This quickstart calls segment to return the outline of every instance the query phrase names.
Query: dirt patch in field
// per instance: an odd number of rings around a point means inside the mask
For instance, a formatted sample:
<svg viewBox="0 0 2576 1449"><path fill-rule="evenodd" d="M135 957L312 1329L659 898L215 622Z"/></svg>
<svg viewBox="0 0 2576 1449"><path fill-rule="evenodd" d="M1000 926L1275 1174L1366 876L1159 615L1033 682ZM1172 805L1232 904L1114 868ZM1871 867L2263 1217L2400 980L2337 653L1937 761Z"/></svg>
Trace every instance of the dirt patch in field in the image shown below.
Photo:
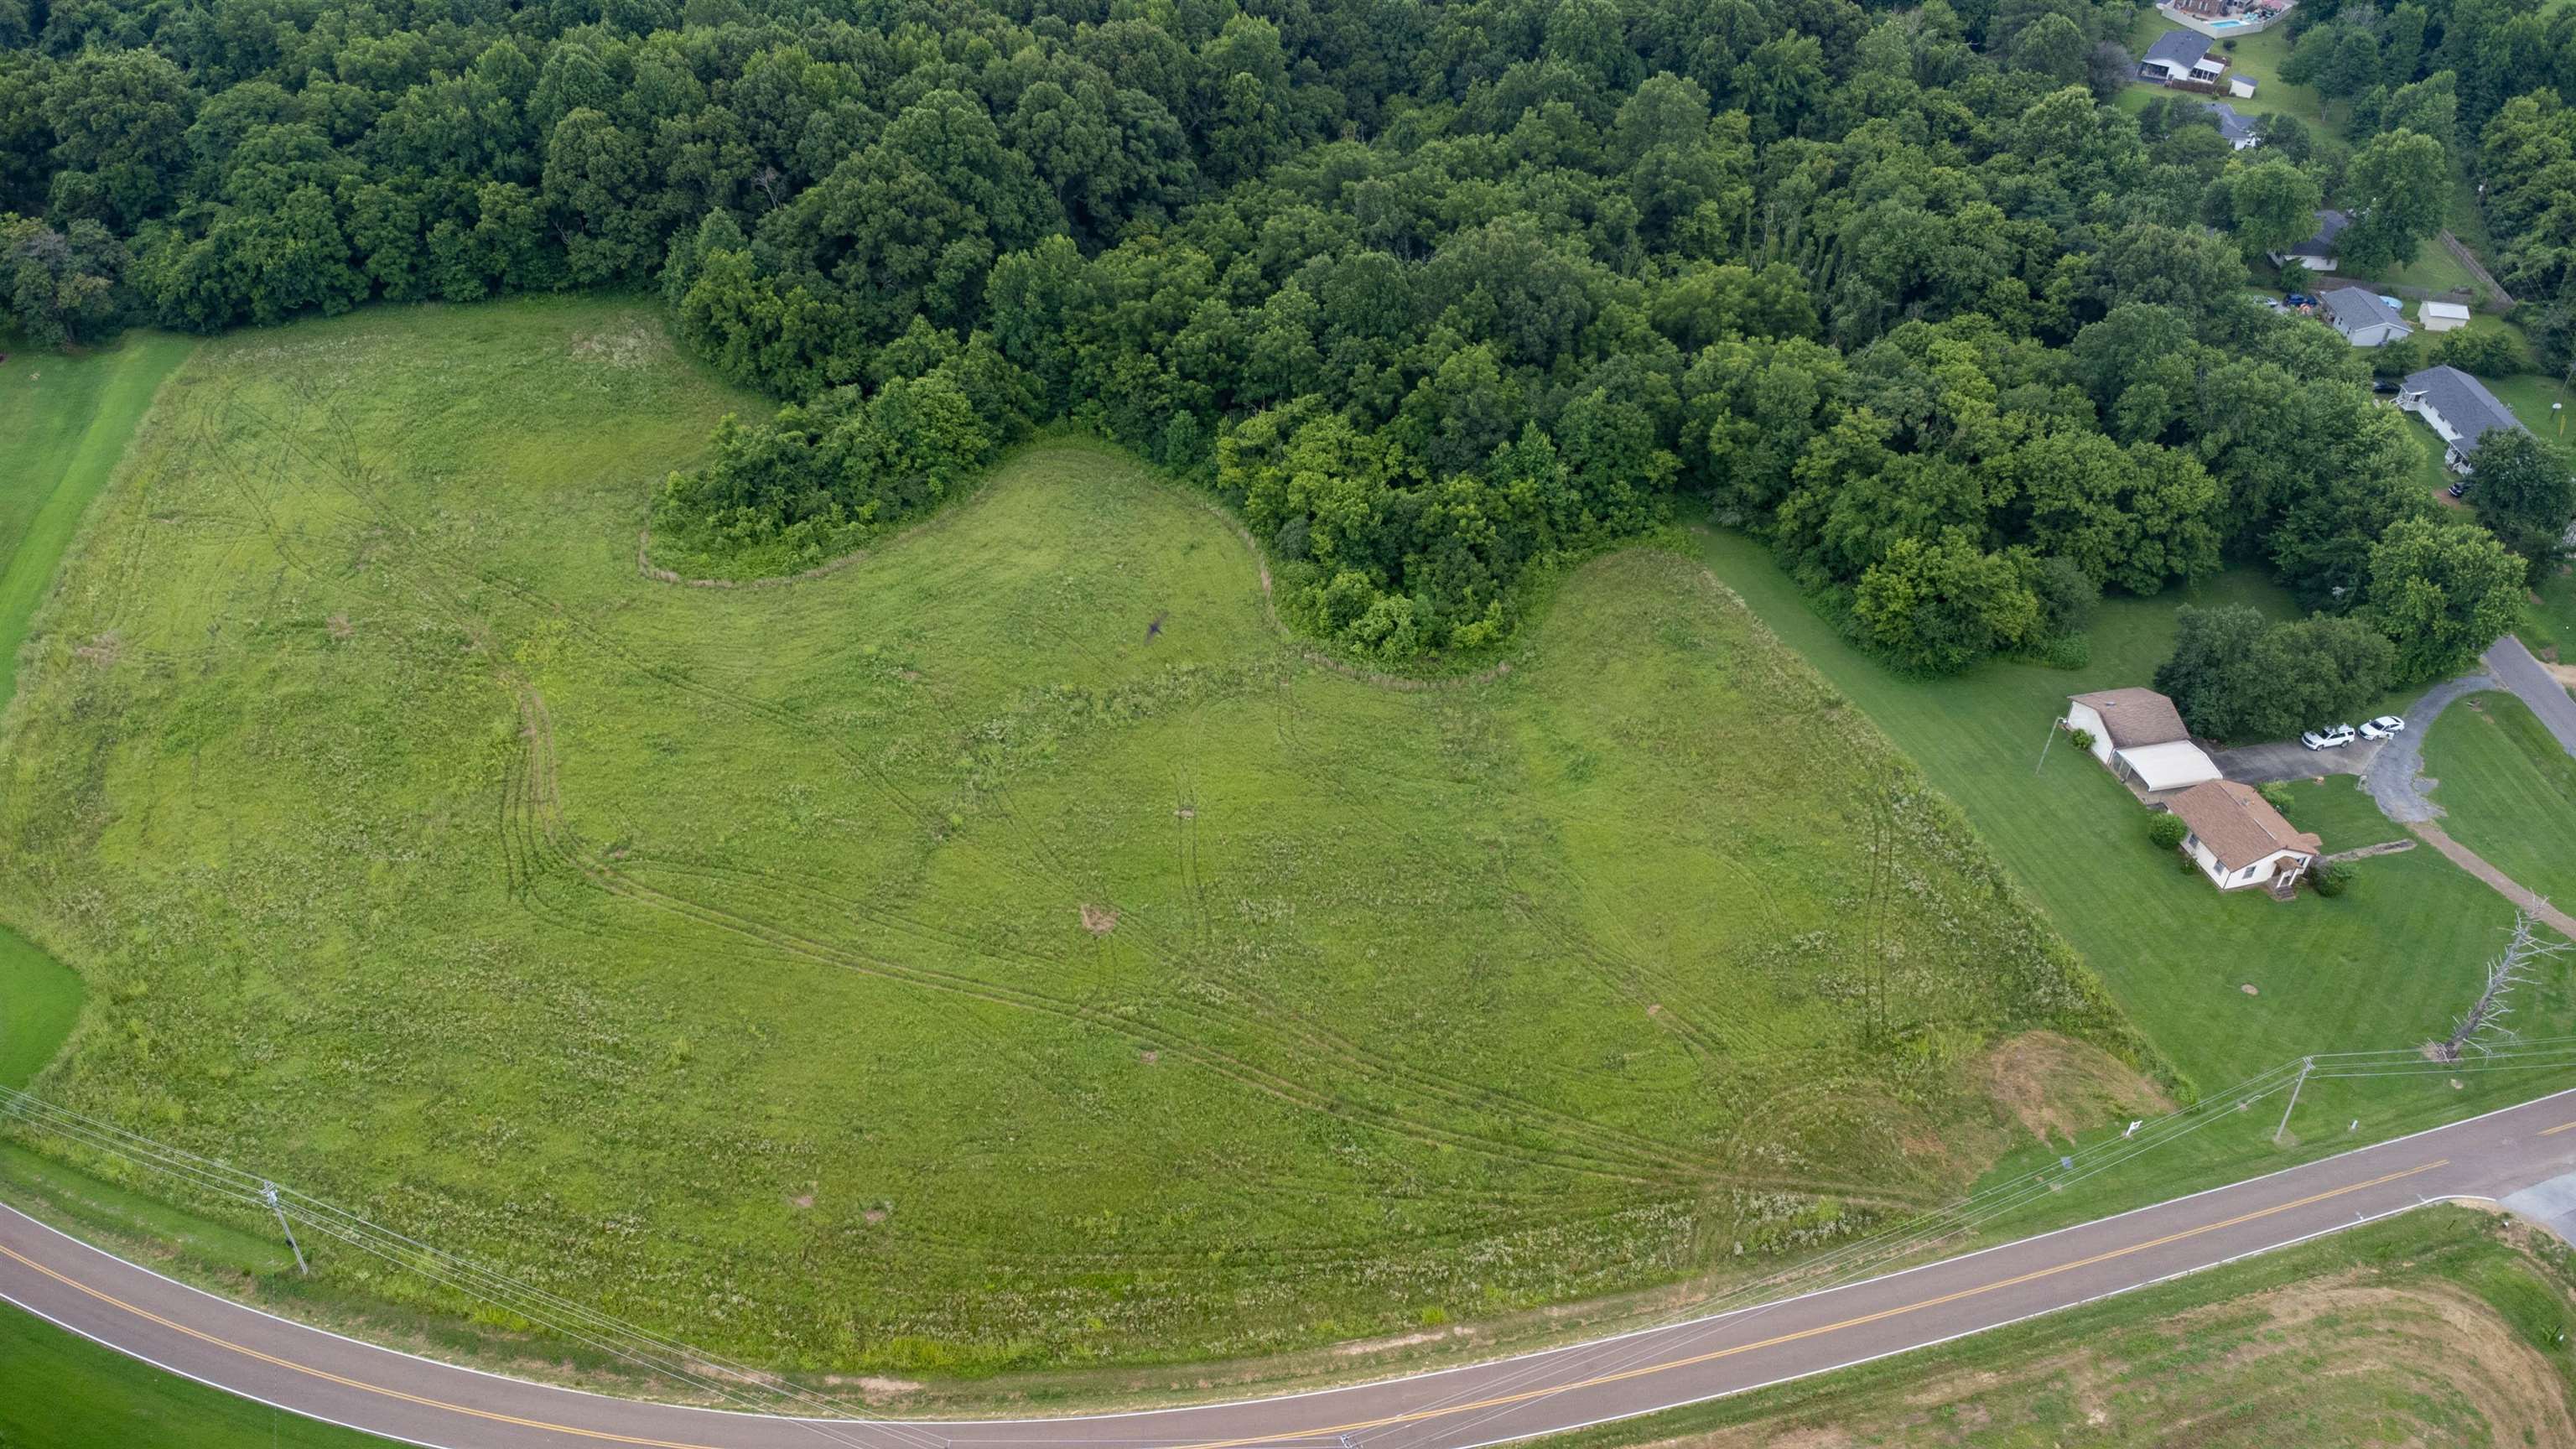
<svg viewBox="0 0 2576 1449"><path fill-rule="evenodd" d="M622 330L584 333L575 337L570 349L574 357L622 370L641 368L671 358L673 351L668 339L657 330L641 326Z"/></svg>
<svg viewBox="0 0 2576 1449"><path fill-rule="evenodd" d="M86 644L74 648L73 656L101 668L112 668L120 657L122 640L115 632L105 632L95 636Z"/></svg>
<svg viewBox="0 0 2576 1449"><path fill-rule="evenodd" d="M1079 907L1080 920L1085 930L1096 936L1105 936L1111 933L1118 923L1118 912L1108 907L1085 903Z"/></svg>
<svg viewBox="0 0 2576 1449"><path fill-rule="evenodd" d="M354 628L347 614L344 612L331 614L326 621L326 627L331 637L336 641L346 641L354 636Z"/></svg>
<svg viewBox="0 0 2576 1449"><path fill-rule="evenodd" d="M2031 1031L2000 1041L1972 1064L1973 1080L1998 1107L2039 1140L2052 1141L2116 1117L2153 1117L2172 1111L2175 1105L2155 1084L2101 1049L2051 1031Z"/></svg>

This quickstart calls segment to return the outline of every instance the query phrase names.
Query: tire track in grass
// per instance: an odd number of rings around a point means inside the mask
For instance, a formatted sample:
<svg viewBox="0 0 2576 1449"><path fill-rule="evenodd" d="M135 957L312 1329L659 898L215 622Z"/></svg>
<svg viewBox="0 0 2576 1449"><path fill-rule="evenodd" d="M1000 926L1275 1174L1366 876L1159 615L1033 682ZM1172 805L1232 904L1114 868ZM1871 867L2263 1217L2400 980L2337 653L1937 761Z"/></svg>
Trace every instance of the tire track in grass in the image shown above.
<svg viewBox="0 0 2576 1449"><path fill-rule="evenodd" d="M339 460L325 458L318 449L298 444L294 431L258 409L252 409L253 420L282 438L282 447L311 463L329 479L375 512L382 523L408 537L422 557L445 564L447 571L486 584L543 615L563 621L565 626L623 663L664 684L778 723L806 737L816 738L869 779L904 812L919 820L930 813L874 764L836 738L819 732L810 720L796 711L687 677L639 653L555 601L500 574L466 564L405 519L367 480L372 472L352 449ZM1660 1169L1704 1177L1708 1165L1675 1156L1667 1144L1654 1144L1652 1152L1641 1159L1630 1147L1585 1151L1558 1150L1570 1170L1601 1173L1631 1181L1653 1182L1638 1173ZM1460 1143L1475 1142L1483 1150L1539 1165L1550 1165L1550 1158L1518 1143L1480 1133L1459 1135ZM771 925L697 902L687 902L684 911L705 911L713 923L767 940ZM1370 1108L1361 1114L1407 1136L1453 1132L1384 1108ZM597 883L603 880L601 863L578 859L541 825L531 828L530 836L547 844L554 855ZM1230 1071L1252 1073L1243 1080L1276 1092L1292 1081L1266 1069L1256 1069L1236 1055L1221 1054ZM973 977L931 972L947 978L942 989L966 989L959 983L973 983L987 999L1011 1001L1010 990ZM621 882L613 889L678 908L679 898L636 885L622 873L607 868L606 875ZM1338 1117L1352 1113L1332 1110L1330 1097L1300 1083L1285 1094ZM1606 1129L1586 1118L1562 1118L1552 1126L1581 1135L1600 1134ZM789 949L828 956L833 947L790 933L780 933L800 943ZM550 788L537 783L547 772L531 771L529 789L552 809ZM879 961L863 966L840 960L844 968L886 974L893 963ZM551 751L550 721L540 716L540 734ZM348 431L346 421L326 401L324 409ZM1187 1050L1202 1051L1206 1048L1191 1042ZM1016 872L1024 880L1029 879L1024 867ZM1485 1089L1468 1086L1467 1091L1482 1093ZM488 658L490 654L488 639L482 640ZM1460 1084L1447 1083L1454 1092ZM461 601L451 590L450 599Z"/></svg>

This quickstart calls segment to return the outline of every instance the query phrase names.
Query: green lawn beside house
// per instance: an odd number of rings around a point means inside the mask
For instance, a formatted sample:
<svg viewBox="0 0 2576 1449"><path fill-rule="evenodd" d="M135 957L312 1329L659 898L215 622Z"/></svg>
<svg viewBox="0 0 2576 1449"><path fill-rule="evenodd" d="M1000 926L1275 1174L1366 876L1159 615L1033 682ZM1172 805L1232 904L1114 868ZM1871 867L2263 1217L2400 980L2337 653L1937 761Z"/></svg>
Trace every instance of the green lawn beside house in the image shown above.
<svg viewBox="0 0 2576 1449"><path fill-rule="evenodd" d="M2576 763L2522 701L2506 693L2480 693L2449 708L2433 725L2425 745L2425 773L2440 782L2432 796L2446 811L2443 828L2518 882L2553 901L2576 908Z"/></svg>
<svg viewBox="0 0 2576 1449"><path fill-rule="evenodd" d="M2335 900L2304 894L2284 904L2255 891L2223 895L2145 840L2145 810L2104 770L2061 738L2040 758L2070 693L2147 683L2170 650L2176 605L2248 603L2283 618L2296 612L2285 592L2244 567L2155 599L2107 599L2091 632L2092 663L2068 672L2019 661L1991 661L1954 678L1900 676L1844 640L1811 607L1758 541L1708 528L1699 533L1705 560L1768 624L1865 710L1954 800L2155 1043L2203 1090L2308 1052L2405 1046L2447 1023L2510 907L2485 887L2426 849L2356 863L2354 888ZM2324 810L2293 812L2335 852L2393 837L2346 776L2310 788L2343 798ZM2532 1008L2562 1030L2576 1029L2563 983Z"/></svg>

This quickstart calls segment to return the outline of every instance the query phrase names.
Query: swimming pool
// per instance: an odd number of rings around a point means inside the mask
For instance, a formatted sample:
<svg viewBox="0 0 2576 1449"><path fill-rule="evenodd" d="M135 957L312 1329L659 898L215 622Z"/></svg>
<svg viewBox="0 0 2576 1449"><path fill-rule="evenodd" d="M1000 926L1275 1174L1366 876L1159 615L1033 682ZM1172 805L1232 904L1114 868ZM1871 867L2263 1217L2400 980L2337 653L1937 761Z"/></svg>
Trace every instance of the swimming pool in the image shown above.
<svg viewBox="0 0 2576 1449"><path fill-rule="evenodd" d="M2247 22L2240 19L2222 19L2205 22L2210 31L2221 31L2243 27Z"/></svg>

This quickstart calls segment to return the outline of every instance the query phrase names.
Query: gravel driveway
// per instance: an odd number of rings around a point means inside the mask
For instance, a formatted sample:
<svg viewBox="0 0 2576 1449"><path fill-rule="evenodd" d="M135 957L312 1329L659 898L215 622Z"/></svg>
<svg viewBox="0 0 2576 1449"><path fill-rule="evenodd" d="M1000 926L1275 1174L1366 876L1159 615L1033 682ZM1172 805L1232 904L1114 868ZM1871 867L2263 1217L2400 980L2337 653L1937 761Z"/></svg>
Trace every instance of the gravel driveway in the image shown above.
<svg viewBox="0 0 2576 1449"><path fill-rule="evenodd" d="M2497 680L2486 674L2471 674L2445 681L2432 687L2405 712L2408 729L2381 744L2362 776L2362 786L2389 820L2402 823L2432 820L2444 813L2423 792L2439 782L2421 777L2422 742L2438 715L2448 704L2467 694L2500 688Z"/></svg>

